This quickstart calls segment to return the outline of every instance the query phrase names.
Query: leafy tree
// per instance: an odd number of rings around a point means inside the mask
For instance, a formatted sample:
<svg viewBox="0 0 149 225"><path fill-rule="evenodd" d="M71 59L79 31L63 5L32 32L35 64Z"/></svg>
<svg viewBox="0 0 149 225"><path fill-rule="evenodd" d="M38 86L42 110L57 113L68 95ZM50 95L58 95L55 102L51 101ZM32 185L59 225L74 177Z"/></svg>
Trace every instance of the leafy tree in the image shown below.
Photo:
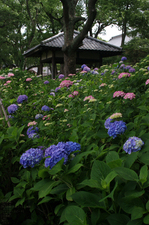
<svg viewBox="0 0 149 225"><path fill-rule="evenodd" d="M94 20L96 16L96 12L95 5L97 1L98 0L89 0L88 3L88 16L87 18L81 17L76 16L76 8L78 1L79 0L61 0L61 1L63 5L63 19L64 39L64 45L62 49L64 53L64 71L65 75L68 75L70 73L75 73L76 65L76 51L78 47L79 47L85 36L92 26ZM85 20L83 27L78 35L74 38L73 37L74 31L74 27L77 22L82 20L84 21Z"/></svg>

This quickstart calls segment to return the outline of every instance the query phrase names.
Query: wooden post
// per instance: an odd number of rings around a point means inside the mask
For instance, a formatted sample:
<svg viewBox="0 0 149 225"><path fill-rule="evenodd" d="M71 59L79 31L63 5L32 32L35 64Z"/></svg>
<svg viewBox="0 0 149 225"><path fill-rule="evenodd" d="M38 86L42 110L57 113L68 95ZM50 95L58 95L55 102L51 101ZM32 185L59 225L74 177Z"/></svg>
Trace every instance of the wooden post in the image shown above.
<svg viewBox="0 0 149 225"><path fill-rule="evenodd" d="M52 79L55 79L56 73L56 66L55 57L55 53L56 52L52 51Z"/></svg>

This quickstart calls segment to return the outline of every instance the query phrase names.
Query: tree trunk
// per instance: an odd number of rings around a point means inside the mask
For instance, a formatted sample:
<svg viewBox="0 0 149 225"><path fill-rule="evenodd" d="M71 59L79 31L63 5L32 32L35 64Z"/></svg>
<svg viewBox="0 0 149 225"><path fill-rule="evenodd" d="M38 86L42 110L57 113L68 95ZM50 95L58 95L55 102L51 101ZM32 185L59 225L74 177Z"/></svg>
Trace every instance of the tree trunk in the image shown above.
<svg viewBox="0 0 149 225"><path fill-rule="evenodd" d="M61 1L63 5L63 18L64 38L64 45L62 49L62 50L64 54L64 75L67 76L71 73L76 73L76 52L88 31L91 29L93 22L96 16L96 12L95 5L97 1L98 0L89 0L88 4L88 8L89 14L85 24L84 25L84 26L80 33L74 39L73 37L74 29L74 25L77 20L78 22L78 18L75 17L75 13L76 7L78 0L61 0ZM81 20L84 18L80 17L80 21Z"/></svg>
<svg viewBox="0 0 149 225"><path fill-rule="evenodd" d="M64 53L64 72L65 76L68 76L70 73L75 74L76 72L76 53L71 51L67 53Z"/></svg>

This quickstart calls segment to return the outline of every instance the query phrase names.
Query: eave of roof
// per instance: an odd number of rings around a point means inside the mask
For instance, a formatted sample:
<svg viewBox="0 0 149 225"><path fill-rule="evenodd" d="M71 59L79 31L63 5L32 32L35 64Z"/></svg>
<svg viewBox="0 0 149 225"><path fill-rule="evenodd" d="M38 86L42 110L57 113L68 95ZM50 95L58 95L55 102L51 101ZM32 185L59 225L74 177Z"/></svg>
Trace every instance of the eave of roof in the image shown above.
<svg viewBox="0 0 149 225"><path fill-rule="evenodd" d="M103 41L97 39L89 36L87 36L83 39L82 44L78 49L79 51L83 50L88 51L93 51L110 52L115 52L120 53L122 52L122 48ZM42 41L40 44L33 47L24 52L23 55L27 57L37 55L43 50L43 48L53 49L57 49L61 50L62 47L64 43L64 32L60 32L60 33L47 39ZM79 33L78 31L74 31L74 39Z"/></svg>

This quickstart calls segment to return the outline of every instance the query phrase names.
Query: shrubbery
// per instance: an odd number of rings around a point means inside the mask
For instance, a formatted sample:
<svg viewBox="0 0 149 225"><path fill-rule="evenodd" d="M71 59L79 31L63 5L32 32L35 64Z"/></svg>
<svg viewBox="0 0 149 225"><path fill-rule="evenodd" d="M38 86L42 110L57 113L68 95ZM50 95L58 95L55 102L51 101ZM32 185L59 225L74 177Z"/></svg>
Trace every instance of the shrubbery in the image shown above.
<svg viewBox="0 0 149 225"><path fill-rule="evenodd" d="M1 71L1 96L3 104L8 114L11 127L8 127L3 117L0 121L0 168L1 186L0 193L1 205L11 203L12 208L7 220L11 220L10 224L14 223L25 225L31 224L95 225L120 225L149 224L149 196L148 192L149 182L149 147L149 108L148 104L149 92L148 84L149 74L149 55L133 66L127 64L127 59L109 66L105 65L98 70L88 70L75 75L71 74L67 78L61 77L54 80L29 75L28 72L17 69ZM11 72L14 76L7 76ZM23 213L18 210L22 209Z"/></svg>

